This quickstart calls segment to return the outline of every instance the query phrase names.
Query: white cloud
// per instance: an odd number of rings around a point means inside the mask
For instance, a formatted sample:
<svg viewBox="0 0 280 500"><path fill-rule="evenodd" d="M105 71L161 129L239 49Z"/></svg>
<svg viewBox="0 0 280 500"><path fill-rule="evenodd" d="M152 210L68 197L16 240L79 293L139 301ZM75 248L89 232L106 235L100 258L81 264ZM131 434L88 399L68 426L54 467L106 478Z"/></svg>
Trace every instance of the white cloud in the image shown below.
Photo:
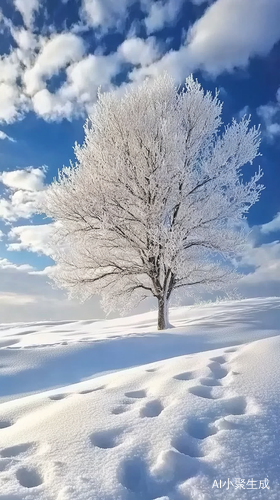
<svg viewBox="0 0 280 500"><path fill-rule="evenodd" d="M67 70L67 82L61 89L61 95L67 98L74 98L86 103L95 100L97 91L100 85L103 89L110 85L111 80L118 72L120 68L120 61L117 53L108 56L98 55L90 55L77 63L70 66Z"/></svg>
<svg viewBox="0 0 280 500"><path fill-rule="evenodd" d="M265 129L265 133L268 140L272 141L276 140L276 138L280 136L280 89L279 87L276 97L276 102L271 102L265 105L260 106L257 110L258 116L262 119Z"/></svg>
<svg viewBox="0 0 280 500"><path fill-rule="evenodd" d="M14 139L10 136L8 135L4 132L0 130L0 140L4 140L6 139L12 142L16 142L15 139Z"/></svg>
<svg viewBox="0 0 280 500"><path fill-rule="evenodd" d="M153 2L149 3L149 7L148 14L144 21L146 28L148 34L152 33L162 29L167 25L172 24L176 21L183 3L183 0L169 0L165 1L161 1Z"/></svg>
<svg viewBox="0 0 280 500"><path fill-rule="evenodd" d="M253 226L249 241L244 249L239 261L238 265L240 265L245 275L240 281L238 287L243 296L247 297L268 296L280 296L280 241L276 240L268 243L263 243L261 239L263 234L269 234L276 231L280 231L280 212L269 223L258 226Z"/></svg>
<svg viewBox="0 0 280 500"><path fill-rule="evenodd" d="M113 27L117 30L121 30L124 26L125 21L127 18L128 11L131 6L136 3L136 0L82 0L81 17L87 25L99 29L104 32ZM140 6L143 12L148 13L145 22L148 32L156 31L162 28L166 25L174 22L178 15L184 0L140 0ZM211 0L191 0L193 4L199 5Z"/></svg>
<svg viewBox="0 0 280 500"><path fill-rule="evenodd" d="M5 54L1 56L0 57L0 82L3 83L8 83L13 84L16 80L20 73L20 66L18 57L16 53L17 52L12 52L9 54Z"/></svg>
<svg viewBox="0 0 280 500"><path fill-rule="evenodd" d="M130 63L134 65L138 65L145 66L150 64L156 60L160 56L160 51L155 37L150 37L144 40L137 37L127 39L119 46L118 51L125 61Z"/></svg>
<svg viewBox="0 0 280 500"><path fill-rule="evenodd" d="M242 283L253 285L257 283L268 285L271 282L276 282L280 285L280 241L276 241L256 247L248 245L247 251L243 254L241 264L255 267L255 270L249 273L242 279Z"/></svg>
<svg viewBox="0 0 280 500"><path fill-rule="evenodd" d="M280 211L271 221L267 223L260 226L260 229L262 233L267 234L278 231L280 231Z"/></svg>
<svg viewBox="0 0 280 500"><path fill-rule="evenodd" d="M12 228L8 235L10 240L16 240L16 242L9 244L7 248L10 251L17 251L26 250L32 252L43 254L48 256L52 254L49 246L49 242L50 236L53 230L53 224L46 224L44 225L40 225L18 226Z"/></svg>
<svg viewBox="0 0 280 500"><path fill-rule="evenodd" d="M29 271L33 271L34 269L31 265L27 264L18 265L9 261L9 260L5 258L1 259L0 257L0 269L12 269L20 271L25 271L23 272Z"/></svg>
<svg viewBox="0 0 280 500"><path fill-rule="evenodd" d="M158 74L165 70L170 72L178 82L182 82L189 73L200 69L216 75L225 71L231 71L237 67L245 67L253 56L265 56L280 38L280 0L254 0L254 9L251 0L217 0L210 5L189 31L183 45L177 50L171 50L162 56L163 48L158 46L152 37L146 39L129 36L114 53L105 56L97 53L85 56L85 45L83 39L72 32L54 33L54 27L50 25L47 36L45 31L40 34L32 33L32 17L41 4L38 0L14 0L18 9L24 14L26 23L31 28L15 27L5 19L5 29L9 30L17 46L10 49L10 53L0 57L0 121L10 123L20 118L31 109L38 115L47 120L71 119L88 111L96 99L96 89L101 84L104 91L111 88L115 77L120 71L124 62L130 62L134 67L129 76L132 81L142 80L145 76ZM119 30L124 25L129 9L137 0L83 0L81 10L82 19L75 28L81 31L96 27L94 36L98 37L100 32L109 29ZM179 15L183 0L140 0L140 5L145 16L144 22L148 32L156 31L166 25L174 22ZM267 133L275 138L280 132L279 121L275 117L275 108L269 106L260 110L267 121ZM55 74L67 78L58 90L53 91L48 82ZM195 4L201 4L204 0L191 0Z"/></svg>
<svg viewBox="0 0 280 500"><path fill-rule="evenodd" d="M41 198L41 192L44 188L45 170L43 167L42 169L29 167L28 169L5 172L5 171L0 174L0 181L4 186L8 187L8 192L4 197L0 198L0 217L9 222L18 220L20 218L30 218L38 209L38 205Z"/></svg>
<svg viewBox="0 0 280 500"><path fill-rule="evenodd" d="M40 4L39 0L14 0L14 3L15 7L21 14L24 22L27 27L31 27L34 20L34 16L35 12L39 10Z"/></svg>
<svg viewBox="0 0 280 500"><path fill-rule="evenodd" d="M280 38L280 0L254 0L253 9L251 0L216 0L205 12L189 30L185 44L176 51L172 50L165 54L160 61L155 62L148 68L133 71L131 77L135 80L143 79L147 75L157 74L165 70L170 72L178 81L182 81L191 72L201 69L215 76L225 71L231 71L238 67L246 67L253 56L266 56Z"/></svg>
<svg viewBox="0 0 280 500"><path fill-rule="evenodd" d="M85 110L95 102L98 89L101 85L102 90L108 90L111 86L111 79L119 72L121 61L118 53L106 56L100 55L90 55L78 62L70 65L66 70L67 80L56 93L52 93L44 89L35 94L33 98L33 104L35 112L47 120L59 120L63 118L71 119L75 115L83 114Z"/></svg>
<svg viewBox="0 0 280 500"><path fill-rule="evenodd" d="M236 67L246 66L250 58L257 55L262 56L266 55L280 38L280 0L254 0L253 5L251 0L217 0L207 9L205 13L194 25L188 34L188 55L191 65L203 68L212 73L217 74L225 70L231 70Z"/></svg>
<svg viewBox="0 0 280 500"><path fill-rule="evenodd" d="M58 121L64 118L70 119L74 116L75 112L73 104L71 101L66 101L60 96L60 92L55 93L51 93L48 89L42 89L33 96L32 100L33 104L33 108L36 114L42 117L48 121Z"/></svg>
<svg viewBox="0 0 280 500"><path fill-rule="evenodd" d="M28 274L35 275L47 276L49 277L51 276L55 268L54 264L53 266L48 266L46 267L42 270L33 270Z"/></svg>
<svg viewBox="0 0 280 500"><path fill-rule="evenodd" d="M33 95L45 87L45 81L57 73L71 63L81 59L85 50L83 39L71 33L63 33L61 34L56 34L46 42L42 50L36 59L35 63L31 69L27 69L23 77L27 94Z"/></svg>
<svg viewBox="0 0 280 500"><path fill-rule="evenodd" d="M5 235L1 229L0 232L0 242L2 240Z"/></svg>
<svg viewBox="0 0 280 500"><path fill-rule="evenodd" d="M81 15L82 17L88 25L96 28L100 26L104 30L112 26L119 26L120 22L125 20L128 7L136 0L83 0L82 2Z"/></svg>
<svg viewBox="0 0 280 500"><path fill-rule="evenodd" d="M19 94L19 90L15 85L11 85L6 83L0 83L0 122L12 123L17 119L21 117L21 113L23 108L24 108L25 100L24 96Z"/></svg>
<svg viewBox="0 0 280 500"><path fill-rule="evenodd" d="M45 168L36 168L30 167L23 170L7 171L0 173L0 181L6 186L12 189L18 190L16 189L31 191L36 191L44 189L45 172Z"/></svg>
<svg viewBox="0 0 280 500"><path fill-rule="evenodd" d="M22 27L20 28L16 28L12 27L11 33L15 41L20 49L25 52L29 51L33 51L38 45L38 37L29 30Z"/></svg>
<svg viewBox="0 0 280 500"><path fill-rule="evenodd" d="M4 269L0 267L0 312L1 322L14 322L21 321L26 322L48 320L83 319L97 318L104 317L104 313L100 308L98 300L91 300L84 304L68 300L63 292L59 290L55 290L49 285L47 276L33 274L33 272L28 270L19 272L17 269L9 268Z"/></svg>
<svg viewBox="0 0 280 500"><path fill-rule="evenodd" d="M11 123L22 116L22 112L27 108L27 100L23 93L20 90L18 83L22 70L18 50L20 49L15 49L8 54L0 55L0 122Z"/></svg>
<svg viewBox="0 0 280 500"><path fill-rule="evenodd" d="M0 217L6 221L11 222L18 220L20 218L30 218L33 214L37 212L38 208L39 198L38 193L20 190L10 194L8 198L0 198Z"/></svg>

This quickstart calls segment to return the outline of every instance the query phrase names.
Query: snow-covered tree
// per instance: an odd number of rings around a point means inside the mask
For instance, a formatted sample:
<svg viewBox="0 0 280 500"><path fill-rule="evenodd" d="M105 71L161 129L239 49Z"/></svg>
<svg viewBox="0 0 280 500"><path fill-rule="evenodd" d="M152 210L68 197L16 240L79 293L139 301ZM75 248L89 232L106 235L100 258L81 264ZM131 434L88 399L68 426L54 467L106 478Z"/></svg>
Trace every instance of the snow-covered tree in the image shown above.
<svg viewBox="0 0 280 500"><path fill-rule="evenodd" d="M222 106L217 96L203 90L200 84L191 77L187 79L183 89L178 89L171 77L166 74L132 87L122 94L116 93L100 94L93 113L85 124L85 139L82 146L75 145L76 163L63 168L46 193L43 209L56 223L56 231L52 241L53 257L56 263L53 279L59 287L67 289L70 295L85 299L97 294L101 296L105 310L126 309L149 296L155 296L158 301L158 329L168 327L168 305L172 292L224 288L237 277L232 267L232 257L238 252L246 237L243 220L250 207L258 200L262 187L258 182L262 174L258 172L244 181L241 168L246 164L250 164L258 154L260 139L259 128L249 126L250 118L245 117L222 128L221 116Z"/></svg>

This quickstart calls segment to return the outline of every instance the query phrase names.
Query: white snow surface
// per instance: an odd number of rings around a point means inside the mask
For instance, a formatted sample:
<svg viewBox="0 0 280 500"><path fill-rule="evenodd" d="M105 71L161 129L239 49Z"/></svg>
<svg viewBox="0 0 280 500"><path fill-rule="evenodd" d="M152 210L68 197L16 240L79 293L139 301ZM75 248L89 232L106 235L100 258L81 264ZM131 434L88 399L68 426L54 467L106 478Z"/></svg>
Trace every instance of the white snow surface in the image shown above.
<svg viewBox="0 0 280 500"><path fill-rule="evenodd" d="M156 312L131 317L104 321L73 321L6 324L0 326L0 500L145 500L280 499L279 420L280 416L280 298L253 299L193 307L173 308L169 317L175 328L162 332L155 330ZM270 489L259 487L266 478ZM214 480L225 486L212 488ZM236 488L242 478L244 489Z"/></svg>

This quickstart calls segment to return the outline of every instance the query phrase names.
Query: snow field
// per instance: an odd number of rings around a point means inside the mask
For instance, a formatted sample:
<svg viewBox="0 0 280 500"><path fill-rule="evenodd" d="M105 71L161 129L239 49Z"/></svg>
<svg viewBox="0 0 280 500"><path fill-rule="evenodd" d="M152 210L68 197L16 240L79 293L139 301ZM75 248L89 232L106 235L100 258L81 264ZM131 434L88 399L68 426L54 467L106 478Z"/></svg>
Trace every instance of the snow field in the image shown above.
<svg viewBox="0 0 280 500"><path fill-rule="evenodd" d="M142 328L138 317L134 319L137 325L131 325L132 319L115 320L115 332L111 322L103 322L103 332L93 323L87 326L92 330L81 343L83 325L79 322L52 326L53 333L43 333L50 325L33 325L33 332L26 334L26 325L3 330L1 338L7 343L0 350L0 388L2 395L0 410L0 500L205 500L219 498L279 499L279 403L280 399L279 366L280 340L277 334L278 316L277 301L242 301L242 302L188 309L188 320L194 324L183 329L183 310L175 311L177 325L173 332L173 351L170 351L169 333L159 334L166 351L150 353L151 334L149 330L149 315L144 315ZM269 479L271 490L212 489L213 481L252 477L258 480ZM107 373L109 363L114 368L116 363L113 353L119 356L118 343L126 346L122 361L123 366L138 356L140 365ZM259 338L262 330L267 337L268 332L246 323L253 311L270 326L270 338ZM197 344L192 341L195 332L202 351L175 356L176 348L197 351ZM205 350L210 340L216 344L215 334L227 346L216 349ZM226 317L228 324L224 334L216 334ZM19 386L17 394L6 395L7 387L14 389L16 382ZM245 344L231 345L242 333ZM163 358L147 364L141 362L152 356ZM265 314L274 317L274 323L268 324ZM104 349L108 356L96 363ZM20 338L19 347L13 342L18 333ZM90 351L92 366L86 357ZM63 384L67 372L69 384ZM43 345L48 336L49 346ZM98 371L103 363L104 371Z"/></svg>

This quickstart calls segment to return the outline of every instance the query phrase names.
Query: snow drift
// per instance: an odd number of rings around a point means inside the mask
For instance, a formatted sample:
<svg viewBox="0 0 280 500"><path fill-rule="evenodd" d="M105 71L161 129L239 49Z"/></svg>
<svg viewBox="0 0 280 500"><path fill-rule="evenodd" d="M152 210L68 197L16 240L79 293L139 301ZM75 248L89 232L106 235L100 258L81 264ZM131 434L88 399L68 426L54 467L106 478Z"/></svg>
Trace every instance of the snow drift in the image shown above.
<svg viewBox="0 0 280 500"><path fill-rule="evenodd" d="M234 301L222 304L171 309L172 330L161 332L155 330L156 313L109 321L72 321L0 325L0 500L147 500L275 499L280 499L279 471L280 341L279 333L280 298Z"/></svg>

